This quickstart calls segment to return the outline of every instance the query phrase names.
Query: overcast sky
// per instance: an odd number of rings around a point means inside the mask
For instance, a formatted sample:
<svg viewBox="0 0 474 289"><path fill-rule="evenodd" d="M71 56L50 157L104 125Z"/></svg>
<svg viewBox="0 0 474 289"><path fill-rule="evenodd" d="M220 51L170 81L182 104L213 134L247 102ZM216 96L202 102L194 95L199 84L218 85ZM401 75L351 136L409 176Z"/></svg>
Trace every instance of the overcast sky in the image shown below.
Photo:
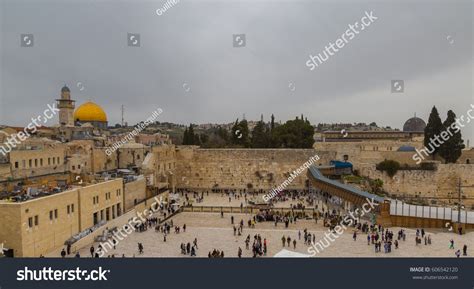
<svg viewBox="0 0 474 289"><path fill-rule="evenodd" d="M105 108L110 124L120 123L121 105L125 105L125 120L132 124L145 119L158 107L164 110L159 120L181 123L227 123L246 115L246 119L259 119L262 112L266 120L273 112L278 120L286 120L302 113L312 122L375 122L380 125L402 128L404 121L416 113L426 121L432 106L437 106L444 121L448 109L453 109L458 116L465 114L473 100L473 43L472 2L440 1L196 1L182 0L159 16L156 12L167 1L17 1L1 1L1 67L0 124L25 125L57 98L63 85L68 85L78 105L90 99ZM305 64L310 55L320 53L329 42L334 42L353 24L364 16L365 11L371 11L378 19L312 72ZM20 34L34 34L34 47L20 47ZM126 33L140 33L140 47L128 47ZM391 93L391 79L405 81L405 93ZM246 47L233 48L233 34L246 34ZM464 138L474 139L474 123L464 130Z"/></svg>

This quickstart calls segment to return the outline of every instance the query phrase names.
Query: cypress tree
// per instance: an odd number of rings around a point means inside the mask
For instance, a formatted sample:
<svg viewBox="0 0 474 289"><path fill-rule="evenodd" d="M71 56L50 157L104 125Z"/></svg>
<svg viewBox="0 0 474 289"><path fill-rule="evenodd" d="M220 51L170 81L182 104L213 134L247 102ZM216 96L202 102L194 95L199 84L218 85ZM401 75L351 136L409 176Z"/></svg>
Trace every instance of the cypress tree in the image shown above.
<svg viewBox="0 0 474 289"><path fill-rule="evenodd" d="M466 146L464 145L460 129L459 127L455 125L456 117L455 113L450 109L447 114L447 117L443 124L445 132L444 131L445 138L442 138L444 142L442 144L439 151L440 156L445 160L445 163L455 163L462 154L462 150Z"/></svg>
<svg viewBox="0 0 474 289"><path fill-rule="evenodd" d="M440 147L436 147L433 143L435 139L435 136L439 136L441 132L443 129L443 125L438 112L435 106L433 106L432 110L429 117L428 122L425 128L424 133L424 146L429 149L432 153L433 159L438 152Z"/></svg>

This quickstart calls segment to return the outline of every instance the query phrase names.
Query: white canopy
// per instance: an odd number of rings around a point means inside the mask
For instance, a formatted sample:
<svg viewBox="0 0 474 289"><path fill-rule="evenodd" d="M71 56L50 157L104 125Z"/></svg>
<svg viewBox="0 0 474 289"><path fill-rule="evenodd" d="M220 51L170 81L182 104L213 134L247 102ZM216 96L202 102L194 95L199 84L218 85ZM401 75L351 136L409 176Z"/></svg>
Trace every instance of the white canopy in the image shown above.
<svg viewBox="0 0 474 289"><path fill-rule="evenodd" d="M272 257L279 258L308 258L312 256L310 255L309 255L292 251L286 250L287 249L283 249L280 251Z"/></svg>

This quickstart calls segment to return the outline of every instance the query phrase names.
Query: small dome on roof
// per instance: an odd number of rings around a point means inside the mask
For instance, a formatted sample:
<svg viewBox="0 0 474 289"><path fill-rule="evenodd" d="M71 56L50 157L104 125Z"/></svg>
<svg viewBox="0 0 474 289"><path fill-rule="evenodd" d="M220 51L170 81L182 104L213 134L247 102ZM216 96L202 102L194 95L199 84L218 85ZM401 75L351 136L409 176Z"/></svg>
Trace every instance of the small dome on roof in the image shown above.
<svg viewBox="0 0 474 289"><path fill-rule="evenodd" d="M415 147L407 145L403 145L399 147L397 151L402 152L414 152L416 151Z"/></svg>
<svg viewBox="0 0 474 289"><path fill-rule="evenodd" d="M65 85L64 85L61 90L61 92L70 92L70 89Z"/></svg>

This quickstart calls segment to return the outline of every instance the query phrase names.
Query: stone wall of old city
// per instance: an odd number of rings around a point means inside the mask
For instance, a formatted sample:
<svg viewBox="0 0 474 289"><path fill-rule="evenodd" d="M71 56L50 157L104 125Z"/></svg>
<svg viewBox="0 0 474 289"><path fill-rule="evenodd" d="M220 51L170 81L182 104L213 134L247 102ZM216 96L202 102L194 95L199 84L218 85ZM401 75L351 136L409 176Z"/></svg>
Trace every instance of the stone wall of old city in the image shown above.
<svg viewBox="0 0 474 289"><path fill-rule="evenodd" d="M384 183L384 190L401 197L416 197L414 196L444 198L449 197L458 198L458 182L461 178L462 194L464 197L462 202L470 210L474 204L474 200L467 198L474 198L474 165L470 164L445 164L437 163L437 170L399 170L392 179L386 173L376 170L375 165L368 165L359 167L360 174L375 179L380 178ZM437 200L437 204L449 203L448 199ZM452 203L457 200L451 200Z"/></svg>
<svg viewBox="0 0 474 289"><path fill-rule="evenodd" d="M281 184L289 177L289 173L301 166L311 158L317 154L321 159L315 164L327 164L330 160L334 159L335 154L326 152L320 153L313 149L201 149L194 147L179 147L177 155L177 174L175 179L178 187L197 188L211 188L216 185L220 188L230 188L241 189L248 188L250 184L254 189L261 189L268 190ZM306 173L302 173L290 184L289 188L305 188Z"/></svg>

